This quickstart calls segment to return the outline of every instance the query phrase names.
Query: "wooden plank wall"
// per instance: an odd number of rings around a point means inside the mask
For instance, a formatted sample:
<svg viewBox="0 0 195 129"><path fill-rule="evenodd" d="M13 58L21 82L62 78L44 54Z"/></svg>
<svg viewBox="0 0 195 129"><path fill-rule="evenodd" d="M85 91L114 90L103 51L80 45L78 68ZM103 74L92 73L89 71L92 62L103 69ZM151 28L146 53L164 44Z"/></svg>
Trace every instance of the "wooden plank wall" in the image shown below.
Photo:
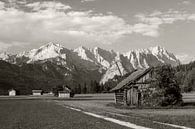
<svg viewBox="0 0 195 129"><path fill-rule="evenodd" d="M119 104L124 104L124 92L115 92L115 102Z"/></svg>
<svg viewBox="0 0 195 129"><path fill-rule="evenodd" d="M190 92L192 93L184 93L182 94L182 98L184 103L195 103L195 92Z"/></svg>

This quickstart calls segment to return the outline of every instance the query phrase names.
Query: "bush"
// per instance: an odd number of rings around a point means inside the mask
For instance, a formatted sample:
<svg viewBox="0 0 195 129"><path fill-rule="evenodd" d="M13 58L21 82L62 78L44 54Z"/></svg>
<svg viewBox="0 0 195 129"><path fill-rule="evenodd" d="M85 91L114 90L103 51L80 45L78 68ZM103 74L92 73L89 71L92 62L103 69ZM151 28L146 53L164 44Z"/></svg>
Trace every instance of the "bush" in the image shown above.
<svg viewBox="0 0 195 129"><path fill-rule="evenodd" d="M156 81L152 83L148 89L143 93L144 104L148 106L152 106L154 107L161 106L165 106L181 104L182 100L182 98L181 91L179 85L176 80L175 73L174 69L169 65L163 65L165 66L161 66L157 67L154 69L155 77L154 77Z"/></svg>
<svg viewBox="0 0 195 129"><path fill-rule="evenodd" d="M194 90L195 88L195 68L194 68L190 71L189 71L184 81L184 87L183 88L184 92L189 92Z"/></svg>

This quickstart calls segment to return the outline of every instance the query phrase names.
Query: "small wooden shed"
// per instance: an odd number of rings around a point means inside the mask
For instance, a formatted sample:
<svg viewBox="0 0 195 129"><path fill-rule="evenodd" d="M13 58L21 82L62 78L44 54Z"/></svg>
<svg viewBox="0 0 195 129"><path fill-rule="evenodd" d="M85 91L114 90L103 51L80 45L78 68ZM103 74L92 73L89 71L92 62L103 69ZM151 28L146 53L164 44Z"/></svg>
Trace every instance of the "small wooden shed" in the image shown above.
<svg viewBox="0 0 195 129"><path fill-rule="evenodd" d="M69 87L64 87L63 91L58 91L58 97L63 98L70 98L71 96L71 89L67 88Z"/></svg>
<svg viewBox="0 0 195 129"><path fill-rule="evenodd" d="M12 89L7 92L9 92L9 96L16 96L16 90Z"/></svg>
<svg viewBox="0 0 195 129"><path fill-rule="evenodd" d="M137 106L141 105L142 91L143 90L149 86L149 85L152 81L153 72L153 68L150 68L146 69L141 69L136 71L131 74L126 78L119 83L118 84L117 86L110 90L115 92L115 103L120 104L131 106Z"/></svg>
<svg viewBox="0 0 195 129"><path fill-rule="evenodd" d="M32 95L34 96L38 96L42 95L43 91L41 90L32 90Z"/></svg>

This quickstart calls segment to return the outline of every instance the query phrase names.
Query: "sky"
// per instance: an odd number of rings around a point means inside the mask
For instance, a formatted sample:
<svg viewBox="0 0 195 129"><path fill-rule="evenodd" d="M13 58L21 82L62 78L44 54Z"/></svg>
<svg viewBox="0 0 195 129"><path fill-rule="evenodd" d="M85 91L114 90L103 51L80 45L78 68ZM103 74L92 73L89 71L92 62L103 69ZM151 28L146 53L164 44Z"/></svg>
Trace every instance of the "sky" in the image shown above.
<svg viewBox="0 0 195 129"><path fill-rule="evenodd" d="M18 53L23 51L27 51L41 46L49 42L59 43L67 48L73 49L82 46L93 48L94 47L100 47L109 50L114 50L120 52L125 52L134 49L146 48L156 46L160 46L164 47L169 51L175 54L183 63L187 63L195 59L195 0L0 0L0 52Z"/></svg>

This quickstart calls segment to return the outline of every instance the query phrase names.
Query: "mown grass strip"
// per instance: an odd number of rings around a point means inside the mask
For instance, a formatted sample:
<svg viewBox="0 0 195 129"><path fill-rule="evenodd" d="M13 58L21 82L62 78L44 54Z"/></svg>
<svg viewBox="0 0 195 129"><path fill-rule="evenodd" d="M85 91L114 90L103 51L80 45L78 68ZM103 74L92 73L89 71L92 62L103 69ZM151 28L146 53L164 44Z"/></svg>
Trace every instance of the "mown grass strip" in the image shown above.
<svg viewBox="0 0 195 129"><path fill-rule="evenodd" d="M103 119L107 121L109 121L120 125L134 129L153 129L151 128L145 127L137 125L132 123L119 120L112 118L107 117L105 116L94 114L95 113L86 112L76 108L65 106L65 107L76 111L81 112L88 115L98 118Z"/></svg>

